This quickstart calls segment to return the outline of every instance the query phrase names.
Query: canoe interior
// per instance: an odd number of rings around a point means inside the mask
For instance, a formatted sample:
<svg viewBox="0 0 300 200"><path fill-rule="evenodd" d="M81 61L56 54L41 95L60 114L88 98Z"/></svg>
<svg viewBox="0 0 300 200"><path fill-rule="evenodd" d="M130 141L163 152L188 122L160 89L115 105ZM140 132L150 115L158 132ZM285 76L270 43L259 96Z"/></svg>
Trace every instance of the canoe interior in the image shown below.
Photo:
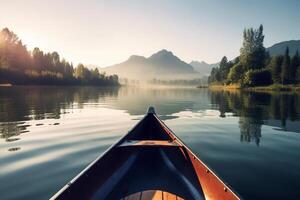
<svg viewBox="0 0 300 200"><path fill-rule="evenodd" d="M184 199L178 196L164 191L154 190L147 190L149 191L145 191L132 194L126 197L121 199L122 200L184 200Z"/></svg>
<svg viewBox="0 0 300 200"><path fill-rule="evenodd" d="M187 149L154 114L147 114L128 134L106 152L103 156L98 159L60 191L53 199L126 199L128 196L149 191L164 191L184 199L239 199L236 195ZM134 141L132 146L129 142Z"/></svg>

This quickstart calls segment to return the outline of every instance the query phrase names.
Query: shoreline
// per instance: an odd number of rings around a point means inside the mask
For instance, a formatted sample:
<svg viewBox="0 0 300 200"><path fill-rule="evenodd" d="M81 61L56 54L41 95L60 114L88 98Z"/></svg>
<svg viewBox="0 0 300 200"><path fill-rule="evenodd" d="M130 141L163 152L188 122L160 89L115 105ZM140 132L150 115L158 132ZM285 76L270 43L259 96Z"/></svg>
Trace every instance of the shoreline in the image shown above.
<svg viewBox="0 0 300 200"><path fill-rule="evenodd" d="M59 86L66 87L122 87L124 86L120 84L118 85L87 85L89 84L80 85L80 84L78 85L74 84L76 85L66 84L67 85L59 84L53 84L49 85L45 84L15 84L17 85L9 84L0 84L0 88L3 87L18 87L18 86L22 87L26 86L33 87L40 87L38 86L43 87L43 86L48 87L61 87Z"/></svg>
<svg viewBox="0 0 300 200"><path fill-rule="evenodd" d="M250 91L262 91L269 92L275 91L282 92L295 92L300 93L300 85L290 85L272 84L274 85L263 86L245 87L244 88L239 85L211 85L210 84L209 89L216 90L233 90Z"/></svg>

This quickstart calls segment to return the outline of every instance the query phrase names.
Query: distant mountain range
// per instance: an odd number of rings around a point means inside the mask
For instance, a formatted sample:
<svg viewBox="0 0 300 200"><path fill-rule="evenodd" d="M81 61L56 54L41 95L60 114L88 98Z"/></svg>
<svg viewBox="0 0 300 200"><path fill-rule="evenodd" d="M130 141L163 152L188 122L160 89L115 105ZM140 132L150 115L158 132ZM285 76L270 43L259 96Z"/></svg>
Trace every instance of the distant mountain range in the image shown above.
<svg viewBox="0 0 300 200"><path fill-rule="evenodd" d="M121 63L107 67L103 68L99 68L101 72L102 70L109 74L118 74L122 78L126 78L139 80L160 79L187 79L200 78L209 75L213 67L216 67L220 64L218 63L209 64L203 61L193 61L189 63L184 62L176 56L170 51L164 49L147 58L142 56L133 55L127 60ZM278 55L282 55L285 53L286 47L289 47L290 55L294 55L298 49L300 54L300 40L290 40L277 43L270 47L265 49L270 53L271 56ZM96 67L94 64L92 68Z"/></svg>
<svg viewBox="0 0 300 200"><path fill-rule="evenodd" d="M292 57L296 52L298 50L300 54L300 40L291 40L289 41L285 41L277 43L266 49L270 54L271 56L278 55L284 55L287 46L288 48L289 46L289 53Z"/></svg>
<svg viewBox="0 0 300 200"><path fill-rule="evenodd" d="M189 63L194 69L196 71L200 73L202 77L203 76L208 76L210 74L211 70L213 67L217 67L219 65L219 61L218 63L209 64L203 61L199 62L200 61L193 61Z"/></svg>
<svg viewBox="0 0 300 200"><path fill-rule="evenodd" d="M134 55L124 62L111 66L100 69L104 71L109 74L118 74L121 78L125 78L141 80L147 80L156 78L157 79L183 79L200 78L200 74L196 71L194 69L191 65L181 60L170 51L164 49L146 58L146 57Z"/></svg>

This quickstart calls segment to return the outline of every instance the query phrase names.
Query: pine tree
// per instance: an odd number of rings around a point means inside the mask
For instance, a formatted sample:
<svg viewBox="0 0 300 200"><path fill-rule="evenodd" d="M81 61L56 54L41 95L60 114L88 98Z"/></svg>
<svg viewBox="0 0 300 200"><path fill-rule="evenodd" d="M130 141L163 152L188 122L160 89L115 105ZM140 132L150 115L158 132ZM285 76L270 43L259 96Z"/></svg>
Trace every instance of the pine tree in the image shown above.
<svg viewBox="0 0 300 200"><path fill-rule="evenodd" d="M243 35L243 45L241 49L240 50L240 61L246 71L250 69L258 69L263 68L265 60L266 52L265 54L265 49L263 44L264 38L263 31L263 27L264 26L260 25L259 29L255 29L251 28L249 29L245 29Z"/></svg>
<svg viewBox="0 0 300 200"><path fill-rule="evenodd" d="M296 78L296 83L300 83L300 65L298 65L296 72L296 77L295 80Z"/></svg>
<svg viewBox="0 0 300 200"><path fill-rule="evenodd" d="M220 78L223 83L227 78L228 72L229 74L228 64L228 60L226 56L224 56L221 60L220 65L219 63Z"/></svg>
<svg viewBox="0 0 300 200"><path fill-rule="evenodd" d="M283 56L276 56L272 57L272 58L269 66L271 70L272 78L273 83L278 84L282 82L281 79L281 67L283 60Z"/></svg>
<svg viewBox="0 0 300 200"><path fill-rule="evenodd" d="M281 68L281 72L282 72L281 74L282 84L286 84L290 83L290 62L289 49L287 46L285 53L283 61Z"/></svg>
<svg viewBox="0 0 300 200"><path fill-rule="evenodd" d="M297 50L291 61L290 70L290 75L291 81L292 83L296 83L296 77L297 69L300 63L298 50Z"/></svg>

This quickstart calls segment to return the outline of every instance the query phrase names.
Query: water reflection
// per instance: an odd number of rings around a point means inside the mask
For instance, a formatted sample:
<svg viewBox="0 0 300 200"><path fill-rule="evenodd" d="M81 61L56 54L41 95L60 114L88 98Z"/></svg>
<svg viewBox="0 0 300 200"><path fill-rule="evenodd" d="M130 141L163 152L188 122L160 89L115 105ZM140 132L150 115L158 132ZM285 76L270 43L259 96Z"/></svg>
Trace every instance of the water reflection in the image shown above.
<svg viewBox="0 0 300 200"><path fill-rule="evenodd" d="M83 108L85 102L99 102L101 99L113 96L117 97L117 88L106 88L84 87L12 87L8 88L0 88L0 138L4 138L7 142L16 141L17 139L12 137L29 132L28 128L32 125L23 121L51 119L59 119L61 115L67 113L66 109L79 108ZM36 123L35 126L43 126L43 123ZM48 125L59 125L59 121L54 123Z"/></svg>
<svg viewBox="0 0 300 200"><path fill-rule="evenodd" d="M23 125L24 122L4 122L0 124L0 129L1 135L0 133L0 138L3 138L8 142L17 140L15 139L17 138L13 139L11 137L20 135L20 134L28 132L26 129L31 125Z"/></svg>
<svg viewBox="0 0 300 200"><path fill-rule="evenodd" d="M81 109L85 102L98 102L103 98L114 96L118 95L118 88L106 88L84 87L12 87L10 88L0 88L0 114L0 122L6 122L28 120L35 120L51 118L59 119L61 114L65 112L66 109L72 107L74 103L78 104Z"/></svg>
<svg viewBox="0 0 300 200"><path fill-rule="evenodd" d="M271 199L283 199L288 194L298 194L300 171L296 170L285 170L300 168L299 140L300 126L299 120L300 116L299 94L283 93L256 93L232 91L213 91L205 89L186 88L174 89L126 87L118 88L73 87L13 87L0 89L0 186L1 199L48 199L57 191L91 162L113 144L141 118L149 105L154 105L159 115L178 135L186 144L246 199L259 199L267 196Z"/></svg>
<svg viewBox="0 0 300 200"><path fill-rule="evenodd" d="M54 119L60 119L61 115L68 114L75 109L83 109L86 105L91 106L99 106L108 107L114 109L124 110L131 115L143 115L146 108L150 105L154 105L163 120L173 119L179 117L175 114L184 111L198 112L211 109L220 111L219 117L225 118L229 115L239 117L238 124L240 131L240 142L254 142L259 145L262 135L262 125L267 125L275 127L278 131L287 131L300 132L299 118L300 109L299 102L299 95L286 93L256 93L233 91L212 91L205 89L160 89L131 87L117 88L75 87L11 87L11 88L0 88L0 128L1 132L0 137L5 139L8 143L18 140L17 136L30 131L30 126L42 126L46 124L35 120ZM59 125L58 121L46 125ZM34 120L36 124L27 123Z"/></svg>
<svg viewBox="0 0 300 200"><path fill-rule="evenodd" d="M242 92L234 91L236 92L224 91L211 91L211 101L214 106L214 108L220 110L220 117L226 117L226 112L232 112L234 115L239 116L239 126L241 130L241 141L250 141L252 137L258 144L261 136L261 126L262 124L273 126L280 130L298 132L300 132L300 124L295 121L299 121L300 105L299 106L300 99L298 94L290 93L260 93Z"/></svg>
<svg viewBox="0 0 300 200"><path fill-rule="evenodd" d="M260 142L261 134L261 129L262 123L258 122L257 124L256 121L254 118L244 117L240 117L239 120L239 126L241 134L240 138L241 142L248 142L254 141L256 144L258 146Z"/></svg>

